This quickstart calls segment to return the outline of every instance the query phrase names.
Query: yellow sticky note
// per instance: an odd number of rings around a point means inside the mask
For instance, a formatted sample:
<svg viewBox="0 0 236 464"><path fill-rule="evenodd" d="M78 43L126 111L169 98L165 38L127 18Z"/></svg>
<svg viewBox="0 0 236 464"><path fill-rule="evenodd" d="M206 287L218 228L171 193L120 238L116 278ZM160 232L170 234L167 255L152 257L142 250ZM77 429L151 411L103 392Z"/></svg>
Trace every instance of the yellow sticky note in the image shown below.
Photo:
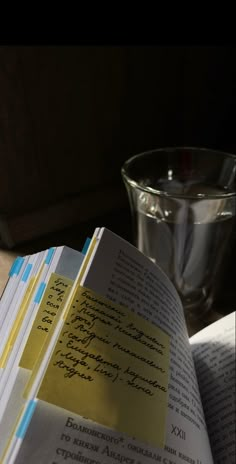
<svg viewBox="0 0 236 464"><path fill-rule="evenodd" d="M29 301L33 293L33 291L37 282L37 277L32 277L29 283L22 301L18 312L12 328L9 335L8 339L0 359L0 367L5 367L7 361L13 347L23 320L25 316L28 306Z"/></svg>
<svg viewBox="0 0 236 464"><path fill-rule="evenodd" d="M34 322L19 364L21 367L32 370L47 337L53 329L55 321L57 321L57 315L62 312L66 299L74 281L70 279L55 273L52 273L48 283L41 302Z"/></svg>
<svg viewBox="0 0 236 464"><path fill-rule="evenodd" d="M125 307L113 303L90 290L79 287L76 292L62 330L59 337L38 394L38 398L90 419L101 424L125 433L140 440L160 447L164 447L165 437L165 425L167 410L167 391L168 387L170 338L165 332L148 322Z"/></svg>

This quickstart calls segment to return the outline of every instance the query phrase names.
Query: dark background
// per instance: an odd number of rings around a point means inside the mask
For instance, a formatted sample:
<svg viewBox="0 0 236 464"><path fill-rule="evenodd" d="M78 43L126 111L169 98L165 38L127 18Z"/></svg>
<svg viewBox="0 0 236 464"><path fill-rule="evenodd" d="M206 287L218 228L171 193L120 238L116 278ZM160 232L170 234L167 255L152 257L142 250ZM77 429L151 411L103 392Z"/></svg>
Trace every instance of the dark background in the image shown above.
<svg viewBox="0 0 236 464"><path fill-rule="evenodd" d="M224 150L236 153L235 120L236 92L236 80L235 47L164 47L54 46L27 46L1 46L0 51L0 153L1 161L0 184L0 213L9 215L37 209L65 198L117 185L121 187L120 167L126 158L141 151L166 146L178 145L201 146Z"/></svg>
<svg viewBox="0 0 236 464"><path fill-rule="evenodd" d="M123 162L132 155L146 150L168 146L182 145L207 147L236 153L235 120L236 98L236 73L235 48L226 46L121 46L0 46L0 235L3 246L14 247L23 252L29 252L53 245L66 244L80 249L87 234L91 236L96 225L108 227L128 240L132 240L128 201L120 173ZM234 258L232 258L231 275L234 269Z"/></svg>

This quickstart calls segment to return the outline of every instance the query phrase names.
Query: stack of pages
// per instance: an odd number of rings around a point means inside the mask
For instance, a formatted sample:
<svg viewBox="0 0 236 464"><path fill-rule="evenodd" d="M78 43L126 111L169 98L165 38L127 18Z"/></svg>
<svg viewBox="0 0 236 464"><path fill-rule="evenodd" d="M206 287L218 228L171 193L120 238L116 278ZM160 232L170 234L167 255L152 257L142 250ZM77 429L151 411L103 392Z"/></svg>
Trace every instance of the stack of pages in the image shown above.
<svg viewBox="0 0 236 464"><path fill-rule="evenodd" d="M65 463L108 464L114 463L129 464L187 464L235 463L235 311L195 335L189 341L182 305L175 288L161 269L130 244L105 228L97 228L91 239L87 239L81 253L65 246L57 247L29 256L17 258L9 272L9 278L0 301L0 462L4 464L54 464Z"/></svg>

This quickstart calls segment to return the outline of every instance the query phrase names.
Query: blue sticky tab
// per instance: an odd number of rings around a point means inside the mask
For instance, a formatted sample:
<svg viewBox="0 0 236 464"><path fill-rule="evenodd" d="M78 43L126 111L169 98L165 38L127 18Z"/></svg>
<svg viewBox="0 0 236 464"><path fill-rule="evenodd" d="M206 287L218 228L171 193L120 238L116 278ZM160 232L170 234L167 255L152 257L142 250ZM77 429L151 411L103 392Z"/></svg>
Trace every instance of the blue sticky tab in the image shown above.
<svg viewBox="0 0 236 464"><path fill-rule="evenodd" d="M18 275L23 264L24 260L25 259L21 257L17 257L13 263L9 272L9 276L11 277L15 274Z"/></svg>
<svg viewBox="0 0 236 464"><path fill-rule="evenodd" d="M44 290L46 286L46 283L45 282L41 282L36 294L34 300L35 303L39 303L42 297Z"/></svg>
<svg viewBox="0 0 236 464"><path fill-rule="evenodd" d="M18 275L23 264L24 260L24 258L20 257L18 257L18 261L16 266L14 274L15 273L17 275Z"/></svg>
<svg viewBox="0 0 236 464"><path fill-rule="evenodd" d="M28 278L32 268L32 264L30 262L29 265L28 263L24 272L21 280L24 282L26 282Z"/></svg>
<svg viewBox="0 0 236 464"><path fill-rule="evenodd" d="M83 247L82 252L82 254L86 255L84 254L86 254L91 241L91 240L90 238L86 238L86 240Z"/></svg>
<svg viewBox="0 0 236 464"><path fill-rule="evenodd" d="M33 400L31 400L28 405L24 415L20 424L16 432L16 437L22 439L24 438L26 432L31 419L35 409L37 403Z"/></svg>
<svg viewBox="0 0 236 464"><path fill-rule="evenodd" d="M15 268L18 260L18 258L16 258L12 264L12 265L9 272L9 277L12 277L14 273Z"/></svg>
<svg viewBox="0 0 236 464"><path fill-rule="evenodd" d="M45 262L47 264L49 264L51 260L55 250L56 249L52 247L52 248L49 249L46 257Z"/></svg>

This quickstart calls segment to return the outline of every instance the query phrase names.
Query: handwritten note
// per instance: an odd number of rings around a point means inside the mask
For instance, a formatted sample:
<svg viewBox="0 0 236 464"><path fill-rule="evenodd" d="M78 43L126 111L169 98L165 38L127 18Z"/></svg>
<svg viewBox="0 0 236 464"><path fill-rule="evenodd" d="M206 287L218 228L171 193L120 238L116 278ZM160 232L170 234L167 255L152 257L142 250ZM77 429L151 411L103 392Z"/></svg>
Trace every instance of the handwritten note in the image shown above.
<svg viewBox="0 0 236 464"><path fill-rule="evenodd" d="M72 280L52 272L41 302L23 353L20 362L20 367L32 370L42 347L47 337L53 328L58 316L62 311L73 282Z"/></svg>
<svg viewBox="0 0 236 464"><path fill-rule="evenodd" d="M49 364L37 397L99 423L158 446L164 446L165 436L165 424L167 409L167 395L170 339L166 333L126 308L113 303L90 290L79 287L75 295Z"/></svg>

